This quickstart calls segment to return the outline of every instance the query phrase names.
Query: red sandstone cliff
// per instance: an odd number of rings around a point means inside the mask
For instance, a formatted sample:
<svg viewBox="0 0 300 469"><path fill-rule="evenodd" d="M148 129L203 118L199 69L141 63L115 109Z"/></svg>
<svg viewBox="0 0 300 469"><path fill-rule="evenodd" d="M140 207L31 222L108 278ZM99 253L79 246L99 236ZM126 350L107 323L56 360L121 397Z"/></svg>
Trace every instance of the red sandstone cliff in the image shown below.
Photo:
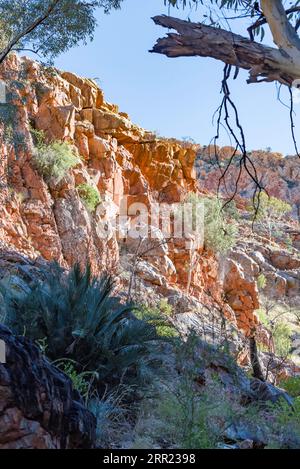
<svg viewBox="0 0 300 469"><path fill-rule="evenodd" d="M189 279L189 267L192 261L193 251L187 247L186 239L164 238L161 232L152 246L147 239L140 246L136 239L119 236L112 222L120 213L125 195L129 206L139 203L149 207L155 203L173 204L182 201L188 193L198 191L194 164L198 147L173 140L160 139L131 122L127 114L118 111L118 107L105 102L102 90L91 80L81 78L71 73L44 68L35 61L12 55L0 69L0 77L6 85L7 101L1 105L0 144L1 153L0 232L2 251L2 265L6 266L4 252L10 250L34 259L56 260L68 267L78 260L83 263L89 259L95 272L113 271L118 275L125 289L131 284L134 272L134 288L143 300L159 295L173 304L176 311L188 316L188 321L194 321L193 316L213 307L248 335L258 325L254 311L258 306L258 300L255 276L249 274L236 255L221 264L210 252L199 249L196 263ZM35 168L33 160L34 149L31 128L43 131L47 141L59 140L68 142L76 147L81 158L79 163L60 182L43 179ZM82 184L88 184L99 191L101 202L96 213L90 213L80 198L78 186ZM137 218L137 210L129 216L129 224ZM99 223L106 228L106 236L99 232ZM139 258L132 270L137 254Z"/></svg>

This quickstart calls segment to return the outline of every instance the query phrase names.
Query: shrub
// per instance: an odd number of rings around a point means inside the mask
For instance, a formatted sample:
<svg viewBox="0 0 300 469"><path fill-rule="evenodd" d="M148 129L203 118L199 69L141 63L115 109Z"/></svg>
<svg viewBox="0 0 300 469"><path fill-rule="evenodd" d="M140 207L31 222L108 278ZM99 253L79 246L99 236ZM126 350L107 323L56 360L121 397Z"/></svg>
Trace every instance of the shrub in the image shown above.
<svg viewBox="0 0 300 469"><path fill-rule="evenodd" d="M288 394L289 394L293 397L297 397L300 396L300 377L298 376L294 377L289 377L284 379L280 381L280 387L281 387L286 390Z"/></svg>
<svg viewBox="0 0 300 469"><path fill-rule="evenodd" d="M287 313L285 311L278 313L276 308L277 315L272 319L263 308L256 311L259 317L261 323L270 331L274 344L275 354L283 358L283 357L287 358L290 353L292 345L292 341L291 336L292 336L292 332L291 328L288 323L284 322L281 318Z"/></svg>
<svg viewBox="0 0 300 469"><path fill-rule="evenodd" d="M132 384L145 382L152 377L152 373L160 362L161 356L158 351L158 342L159 337L154 326L134 317L135 306L127 304L121 304L118 298L111 295L114 284L110 276L104 276L99 279L92 276L89 264L83 272L78 265L74 266L69 273L65 273L58 265L54 264L44 282L36 282L29 292L17 296L13 295L7 299L8 305L7 324L18 334L25 334L29 338L35 341L47 338L46 354L52 360L66 358L71 359L77 373L81 373L86 371L98 373L99 383L117 384L122 381Z"/></svg>
<svg viewBox="0 0 300 469"><path fill-rule="evenodd" d="M101 201L101 198L97 189L92 186L88 184L82 184L77 187L77 188L79 195L87 209L91 212L94 212Z"/></svg>
<svg viewBox="0 0 300 469"><path fill-rule="evenodd" d="M177 378L170 372L167 382L162 381L156 393L151 393L151 398L144 401L134 432L135 440L135 447L140 447L155 448L163 442L164 447L191 449L204 449L217 448L231 440L231 429L238 428L241 433L253 435L258 440L271 447L292 447L299 444L300 432L300 399L296 399L293 406L283 399L275 404L267 402L263 404L254 401L242 403L239 385L235 388L227 385L216 369L211 368L212 358L218 363L224 361L225 367L230 370L233 381L240 382L241 373L232 358L224 353L221 347L200 346L201 342L195 333L191 332L185 341L178 341L178 345L175 349L176 367L178 374ZM204 373L199 385L199 371L206 369L209 364L210 373Z"/></svg>
<svg viewBox="0 0 300 469"><path fill-rule="evenodd" d="M211 198L205 197L200 197L194 193L190 193L186 201L195 205L198 204L203 204L204 210L204 241L205 247L216 253L224 253L234 246L236 242L237 228L236 219L237 215L233 205L229 204L223 208L222 202L216 197Z"/></svg>
<svg viewBox="0 0 300 469"><path fill-rule="evenodd" d="M264 309L261 308L261 309L256 310L256 312L259 318L259 320L265 327L270 328L270 321Z"/></svg>
<svg viewBox="0 0 300 469"><path fill-rule="evenodd" d="M87 403L90 396L91 391L93 388L93 383L98 377L97 373L93 372L85 372L77 373L74 362L72 360L62 359L63 360L58 360L53 363L60 369L71 379L72 383L74 389L78 391L80 395L84 398Z"/></svg>
<svg viewBox="0 0 300 469"><path fill-rule="evenodd" d="M29 128L33 143L36 148L39 148L43 147L46 143L44 131L34 128L31 124Z"/></svg>
<svg viewBox="0 0 300 469"><path fill-rule="evenodd" d="M259 196L256 201L258 205L258 210L256 214L257 220L262 227L264 229L268 232L269 239L278 237L281 238L283 234L279 227L280 223L289 212L291 212L292 208L290 205L282 200L275 197L269 197L266 193L262 192ZM286 237L285 232L283 237ZM253 207L251 209L253 212Z"/></svg>
<svg viewBox="0 0 300 469"><path fill-rule="evenodd" d="M47 180L53 178L57 182L61 181L69 170L77 165L80 161L80 159L70 144L66 142L55 141L47 145L45 144L41 144L35 148L33 158L34 164L38 172Z"/></svg>
<svg viewBox="0 0 300 469"><path fill-rule="evenodd" d="M291 329L289 325L283 322L277 322L274 326L273 330L272 330L274 342L275 349L275 353L280 356L282 357L286 357L289 355L291 348L292 344L291 335L292 334Z"/></svg>
<svg viewBox="0 0 300 469"><path fill-rule="evenodd" d="M259 290L263 290L266 286L267 282L266 278L264 274L260 274L257 279L257 285L259 289Z"/></svg>
<svg viewBox="0 0 300 469"><path fill-rule="evenodd" d="M147 445L153 448L162 441L165 447L191 449L209 449L217 447L217 443L222 440L222 434L227 427L233 415L232 407L221 383L217 378L205 378L205 386L198 386L199 371L204 369L206 360L211 360L211 354L217 354L224 353L209 346L204 349L199 350L201 341L195 332L191 331L185 340L179 340L175 343L174 352L175 363L171 362L172 370L168 375L168 381L162 380L156 391L151 393L151 398L144 402L141 409L141 414L134 432L136 442L145 439L145 434L148 438ZM173 374L176 368L178 375Z"/></svg>
<svg viewBox="0 0 300 469"><path fill-rule="evenodd" d="M179 445L180 448L189 449L212 449L216 447L218 438L210 426L212 415L215 411L218 404L215 400L195 392L191 382L187 385L183 385L174 392L167 392L161 395L157 405L157 410L160 417L165 424L163 428L164 437L169 439L175 444Z"/></svg>
<svg viewBox="0 0 300 469"><path fill-rule="evenodd" d="M300 325L300 310L297 309L293 311L293 314L295 317L297 324Z"/></svg>
<svg viewBox="0 0 300 469"><path fill-rule="evenodd" d="M128 430L128 424L127 420L128 412L123 404L130 395L130 389L123 386L121 386L105 394L101 399L95 396L91 399L89 401L87 405L88 409L93 413L96 418L96 438L97 444L101 447L110 447L121 439L124 435L124 431Z"/></svg>
<svg viewBox="0 0 300 469"><path fill-rule="evenodd" d="M286 214L290 212L292 208L289 204L282 200L275 197L269 196L266 193L262 192L259 197L258 202L259 200L259 209L257 215L259 219L269 218L275 220L279 220Z"/></svg>
<svg viewBox="0 0 300 469"><path fill-rule="evenodd" d="M156 329L159 336L165 338L169 338L178 337L178 332L172 323L170 319L173 312L172 306L165 300L161 300L156 306L140 305L137 311L136 310L136 314L139 319L147 321L147 323L152 324Z"/></svg>
<svg viewBox="0 0 300 469"><path fill-rule="evenodd" d="M272 428L269 426L270 436L270 442L267 448L292 449L299 449L300 439L300 398L296 396L291 407L286 400L282 398L276 404L269 403L269 412L272 417Z"/></svg>

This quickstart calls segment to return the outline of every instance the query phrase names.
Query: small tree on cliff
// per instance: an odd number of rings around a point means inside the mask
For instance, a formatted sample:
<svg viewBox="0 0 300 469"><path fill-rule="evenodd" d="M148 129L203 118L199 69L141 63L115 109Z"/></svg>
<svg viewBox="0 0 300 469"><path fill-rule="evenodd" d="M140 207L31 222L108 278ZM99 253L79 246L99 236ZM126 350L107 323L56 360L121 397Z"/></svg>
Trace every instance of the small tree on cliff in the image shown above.
<svg viewBox="0 0 300 469"><path fill-rule="evenodd" d="M115 8L119 8L122 0L27 0L0 0L0 63L2 63L11 51L27 50L47 58L50 62L59 54L66 51L82 41L92 40L94 31L97 24L95 12L98 7L103 8L106 13Z"/></svg>
<svg viewBox="0 0 300 469"><path fill-rule="evenodd" d="M277 231L278 233L280 223L284 220L284 217L293 209L290 205L284 201L275 197L269 196L263 192L260 197L260 201L259 208L257 214L257 220L264 230L266 228L268 235L270 241Z"/></svg>

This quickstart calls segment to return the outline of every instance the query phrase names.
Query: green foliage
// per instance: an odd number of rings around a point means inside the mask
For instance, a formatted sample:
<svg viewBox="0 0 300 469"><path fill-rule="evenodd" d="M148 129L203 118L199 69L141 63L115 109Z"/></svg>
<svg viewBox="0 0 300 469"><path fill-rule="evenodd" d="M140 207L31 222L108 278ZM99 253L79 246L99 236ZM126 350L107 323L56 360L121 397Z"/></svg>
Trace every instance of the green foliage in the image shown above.
<svg viewBox="0 0 300 469"><path fill-rule="evenodd" d="M300 429L300 400L297 396L293 402L293 407L292 407L284 400L283 399L280 401L279 408L278 418L281 425L293 423L296 423L298 427L298 433Z"/></svg>
<svg viewBox="0 0 300 469"><path fill-rule="evenodd" d="M80 197L87 208L90 212L94 212L101 201L101 198L99 193L97 189L92 186L88 184L82 184L77 187L77 189L80 196Z"/></svg>
<svg viewBox="0 0 300 469"><path fill-rule="evenodd" d="M6 22L4 20L0 19L0 32L1 30L0 39L0 50L1 50L5 47L9 40L9 31L8 31Z"/></svg>
<svg viewBox="0 0 300 469"><path fill-rule="evenodd" d="M291 236L287 234L284 239L285 245L288 251L291 252L293 251L293 240Z"/></svg>
<svg viewBox="0 0 300 469"><path fill-rule="evenodd" d="M213 369L208 366L212 363L223 363L225 368L229 370L232 382L238 384L241 378L240 371L230 357L225 354L221 348L200 345L199 339L195 333L191 332L185 341L180 341L175 349L176 359L175 367L179 372L178 377L174 379L174 374L169 375L167 382L162 381L157 392L152 393L152 397L144 402L141 410L141 414L134 432L135 440L134 447L155 448L162 440L167 447L190 449L205 449L216 448L228 439L227 431L231 427L240 429L241 434L246 433L255 435L269 447L279 448L299 446L300 430L300 399L296 399L293 406L283 399L275 404L267 403L263 405L253 402L248 402L246 406L242 404L240 399L241 395L237 388L224 386L224 380L220 378L217 371L213 374ZM209 369L211 373L205 373L205 384L199 386L199 370Z"/></svg>
<svg viewBox="0 0 300 469"><path fill-rule="evenodd" d="M37 129L32 126L30 126L30 132L33 142L34 146L39 149L44 147L46 144L44 131Z"/></svg>
<svg viewBox="0 0 300 469"><path fill-rule="evenodd" d="M266 278L264 274L260 274L257 279L257 285L259 289L259 290L263 290L266 286L267 282Z"/></svg>
<svg viewBox="0 0 300 469"><path fill-rule="evenodd" d="M241 0L210 0L211 5L212 4L216 3L219 7L224 8L230 8L235 9L244 7L245 9L245 1ZM165 5L166 4L170 3L169 4L173 6L181 6L184 8L188 6L190 7L194 5L208 3L203 0L164 0ZM248 7L252 4L253 6L255 2L251 0L250 0L246 2Z"/></svg>
<svg viewBox="0 0 300 469"><path fill-rule="evenodd" d="M289 377L280 381L280 387L281 387L287 391L287 393L293 397L299 397L300 395L300 377L298 376L294 376L296 377Z"/></svg>
<svg viewBox="0 0 300 469"><path fill-rule="evenodd" d="M64 142L55 141L49 144L41 144L35 148L33 158L34 164L38 172L47 180L52 178L57 182L61 181L65 176L69 170L79 164L80 160L74 149L68 142ZM40 134L38 138L42 138ZM34 135L37 138L37 134Z"/></svg>
<svg viewBox="0 0 300 469"><path fill-rule="evenodd" d="M296 320L299 326L300 324L300 310L297 309L293 311L293 315L294 315Z"/></svg>
<svg viewBox="0 0 300 469"><path fill-rule="evenodd" d="M53 363L59 368L71 379L72 383L74 389L78 391L83 398L87 401L90 395L92 387L93 381L97 379L98 377L97 373L93 372L84 372L78 373L72 360L62 359L57 361Z"/></svg>
<svg viewBox="0 0 300 469"><path fill-rule="evenodd" d="M258 201L259 201L259 209L257 214L257 218L261 220L267 218L275 221L279 221L285 215L291 211L292 207L287 203L282 200L275 197L269 196L264 192L260 194Z"/></svg>
<svg viewBox="0 0 300 469"><path fill-rule="evenodd" d="M162 440L167 447L190 449L208 449L217 448L224 438L224 431L234 422L238 422L249 427L255 427L260 419L259 410L255 405L248 405L246 409L239 404L239 395L235 395L231 392L226 392L224 386L217 373L205 374L205 385L199 385L201 373L213 359L218 363L223 362L226 368L232 371L232 378L235 383L235 374L237 367L221 348L203 345L195 332L191 331L185 340L178 341L175 347L175 360L174 369L179 371L178 376L174 378L174 373L168 374L168 382L162 381L156 393L151 394L155 396L144 402L140 418L135 430L135 447L146 447L140 445L146 443L150 449L154 447ZM147 434L147 441L144 440ZM142 439L142 444L138 441Z"/></svg>
<svg viewBox="0 0 300 469"><path fill-rule="evenodd" d="M233 204L228 205L223 208L222 202L216 197L209 198L207 197L200 197L194 193L190 193L186 201L193 204L195 206L198 204L203 204L204 212L204 243L206 248L211 250L216 253L224 253L234 246L236 241L237 229L236 217L237 217L236 211Z"/></svg>
<svg viewBox="0 0 300 469"><path fill-rule="evenodd" d="M217 436L210 427L210 422L212 415L216 408L216 401L209 399L209 395L197 395L191 382L189 386L183 385L174 392L167 392L161 395L157 405L157 411L160 417L165 424L164 429L164 437L169 439L184 449L212 449L216 447L217 441Z"/></svg>
<svg viewBox="0 0 300 469"><path fill-rule="evenodd" d="M166 317L171 317L173 314L173 308L171 304L169 303L167 299L161 299L159 302L158 307L162 314Z"/></svg>
<svg viewBox="0 0 300 469"><path fill-rule="evenodd" d="M257 313L261 322L271 333L274 344L275 351L276 355L285 358L289 356L291 350L292 344L292 331L290 325L283 320L283 316L288 312L284 310L279 312L276 307L275 316L274 318L266 314L265 310L261 308L262 309L257 310Z"/></svg>
<svg viewBox="0 0 300 469"><path fill-rule="evenodd" d="M292 209L290 205L282 200L275 197L269 197L266 193L262 192L258 197L257 195L256 201L258 208L257 212L255 213L256 217L256 221L261 228L266 231L270 240L273 238L281 240L286 238L286 234L284 232L281 225L285 217ZM248 209L254 214L254 207L252 206Z"/></svg>
<svg viewBox="0 0 300 469"><path fill-rule="evenodd" d="M173 313L173 309L171 305L165 300L161 300L157 305L152 307L145 305L140 305L137 311L136 310L136 315L139 319L147 321L147 323L152 324L156 329L159 336L163 338L167 339L178 337L178 332L170 320Z"/></svg>
<svg viewBox="0 0 300 469"><path fill-rule="evenodd" d="M175 389L171 393L167 392L165 398L162 398L159 410L164 420L166 420L172 432L178 432L176 437L180 442L180 447L189 449L196 448L201 448L205 449L214 448L219 440L223 429L223 424L220 429L213 425L216 418L221 421L225 421L228 411L228 407L226 401L220 393L218 378L212 379L211 385L207 384L207 388L201 392L194 384L199 378L199 372L210 358L211 354L216 356L220 353L223 355L222 351L207 346L205 353L201 353L199 348L200 346L199 338L194 331L191 330L185 341L178 342L175 349L176 359L176 368L181 370L181 377ZM217 399L217 396L222 397Z"/></svg>
<svg viewBox="0 0 300 469"><path fill-rule="evenodd" d="M6 300L8 314L6 322L17 334L25 334L29 338L35 341L47 338L47 355L52 361L64 358L71 359L77 373L88 372L98 373L99 383L119 384L119 382L140 383L146 382L151 376L161 358L157 351L159 338L154 326L136 318L134 314L135 308L128 304L121 304L119 299L112 295L114 283L110 277L105 276L100 279L93 277L89 265L83 272L77 264L66 274L56 263L48 273L44 282L38 282L29 290L17 295L12 294Z"/></svg>
<svg viewBox="0 0 300 469"><path fill-rule="evenodd" d="M116 441L116 439L120 438L120 435L128 425L126 421L127 413L123 406L123 403L130 394L130 389L123 386L120 386L102 397L101 399L97 397L92 397L87 404L88 409L93 413L96 418L96 436L97 444L101 447L111 447L111 440Z"/></svg>
<svg viewBox="0 0 300 469"><path fill-rule="evenodd" d="M266 314L264 310L265 309L259 308L261 309L256 310L256 312L259 318L259 320L264 326L269 327L270 327L270 320Z"/></svg>
<svg viewBox="0 0 300 469"><path fill-rule="evenodd" d="M283 322L277 322L274 327L273 330L273 336L276 354L280 356L281 357L286 357L289 355L291 348L292 344L291 335L291 330L289 325Z"/></svg>
<svg viewBox="0 0 300 469"><path fill-rule="evenodd" d="M203 365L203 360L201 356L197 359L196 350L200 340L192 331L185 341L179 339L175 344L175 363L171 365L181 373L174 380L174 373L169 374L167 383L163 379L157 390L152 392L155 397L145 401L141 410L141 415L134 432L135 440L135 447L155 447L157 441L162 441L170 447L189 449L206 449L215 448L220 437L219 429L214 428L213 421L216 414L222 415L227 410L222 398L222 404L216 401L214 391L217 387L216 383L211 387L203 390L194 384L199 377L199 371ZM216 392L222 397L223 393ZM148 441L144 440L146 435Z"/></svg>
<svg viewBox="0 0 300 469"><path fill-rule="evenodd" d="M105 12L109 12L112 8L119 8L122 0L71 0L33 0L24 2L24 0L0 0L0 18L5 18L5 23L0 22L0 37L2 37L1 45L2 49L6 47L10 41L20 35L20 40L14 45L19 49L30 49L45 57L51 62L55 57L81 42L85 44L88 40L92 40L97 21L95 16L95 12L98 7L103 8ZM26 33L27 28L32 30ZM36 19L41 19L40 23Z"/></svg>

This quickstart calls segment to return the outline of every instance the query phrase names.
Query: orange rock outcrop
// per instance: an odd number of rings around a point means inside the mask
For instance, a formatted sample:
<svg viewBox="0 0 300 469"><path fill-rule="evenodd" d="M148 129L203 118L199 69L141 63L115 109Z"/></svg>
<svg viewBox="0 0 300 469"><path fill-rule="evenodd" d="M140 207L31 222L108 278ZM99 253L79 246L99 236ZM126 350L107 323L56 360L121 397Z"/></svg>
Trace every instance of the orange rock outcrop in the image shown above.
<svg viewBox="0 0 300 469"><path fill-rule="evenodd" d="M2 244L31 258L41 257L47 260L56 260L66 266L70 266L76 261L85 262L89 259L95 272L118 271L120 251L125 248L134 256L137 249L137 243L121 237L112 221L122 215L124 199L129 206L138 207L130 214L130 220L137 219L139 203L148 208L155 203L168 205L181 202L187 194L198 190L194 163L198 146L169 139L161 139L131 122L127 114L119 111L117 106L107 103L102 92L94 81L81 78L69 72L62 73L52 68L45 68L33 60L11 55L0 69L0 78L6 86L6 102L0 105L0 149L1 153L0 178L1 183L0 202L0 238ZM192 261L193 250L188 248L184 239L168 239L147 250L137 272L141 279L163 293L176 289L198 298L206 304L217 304L228 318L236 321L233 311L237 311L238 324L247 333L254 320L253 312L257 305L254 285L238 276L234 266L230 264L226 284L229 299L226 305L218 261L212 253L206 252L200 247L197 252L197 260L190 276L189 267ZM33 158L34 150L32 129L42 131L48 143L55 140L71 143L80 155L80 161L60 182L51 180L45 181L36 169ZM99 192L102 201L95 213L89 213L79 194L78 185L87 184ZM100 225L106 229L105 237L100 229ZM230 292L230 281L233 289L237 289L235 293Z"/></svg>

